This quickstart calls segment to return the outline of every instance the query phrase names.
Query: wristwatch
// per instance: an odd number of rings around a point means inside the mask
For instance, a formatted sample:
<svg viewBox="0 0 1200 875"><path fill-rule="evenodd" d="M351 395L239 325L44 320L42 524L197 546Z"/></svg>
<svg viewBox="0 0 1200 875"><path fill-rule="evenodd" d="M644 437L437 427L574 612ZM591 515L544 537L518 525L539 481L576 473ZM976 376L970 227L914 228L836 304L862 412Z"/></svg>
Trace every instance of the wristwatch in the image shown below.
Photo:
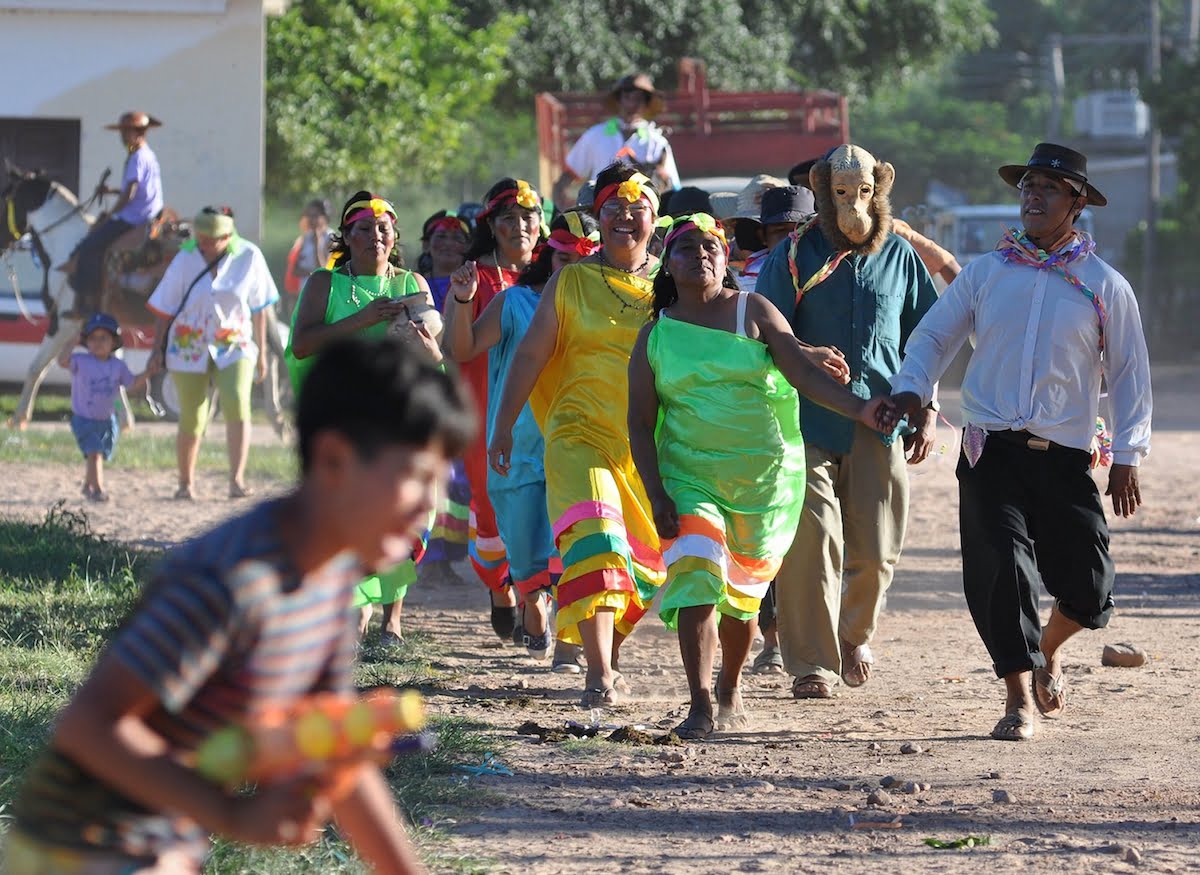
<svg viewBox="0 0 1200 875"><path fill-rule="evenodd" d="M925 409L929 409L936 413L940 412L941 406L936 398L930 401L926 406L925 404Z"/></svg>

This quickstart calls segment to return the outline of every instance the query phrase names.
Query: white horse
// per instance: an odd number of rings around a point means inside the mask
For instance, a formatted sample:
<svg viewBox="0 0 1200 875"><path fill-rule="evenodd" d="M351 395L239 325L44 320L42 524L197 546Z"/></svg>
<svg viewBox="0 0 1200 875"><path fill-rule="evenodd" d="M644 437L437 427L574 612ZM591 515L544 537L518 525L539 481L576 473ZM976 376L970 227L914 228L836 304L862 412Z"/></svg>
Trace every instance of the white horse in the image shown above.
<svg viewBox="0 0 1200 875"><path fill-rule="evenodd" d="M50 271L44 302L50 324L26 375L20 399L8 425L23 430L28 426L38 390L51 365L65 350L78 343L82 326L80 318L63 318L61 314L75 312L76 295L66 272L54 269L67 263L79 242L87 235L94 221L69 189L43 175L23 173L9 169L10 184L0 200L7 217L0 221L0 252L15 243L17 238L27 233L32 237L39 259ZM267 406L276 430L282 434L285 422L280 386L278 355L271 355L272 367L265 394ZM272 309L267 324L273 340L278 333L284 334L280 343L271 343L272 354L286 344L286 329L274 319ZM134 420L126 391L121 388L122 429L132 428ZM137 331L136 327L128 326L126 330Z"/></svg>
<svg viewBox="0 0 1200 875"><path fill-rule="evenodd" d="M94 219L83 210L77 197L61 184L40 176L11 172L11 184L4 197L6 211L10 220L9 238L13 231L30 234L34 240L39 260L50 267L46 311L51 320L50 328L38 348L27 372L19 402L8 424L23 431L28 425L37 393L52 363L67 349L78 343L82 326L79 318L62 318L60 314L74 310L75 292L64 272L53 270L53 266L65 264L77 245L89 231ZM133 421L127 395L122 387L123 428L132 427Z"/></svg>

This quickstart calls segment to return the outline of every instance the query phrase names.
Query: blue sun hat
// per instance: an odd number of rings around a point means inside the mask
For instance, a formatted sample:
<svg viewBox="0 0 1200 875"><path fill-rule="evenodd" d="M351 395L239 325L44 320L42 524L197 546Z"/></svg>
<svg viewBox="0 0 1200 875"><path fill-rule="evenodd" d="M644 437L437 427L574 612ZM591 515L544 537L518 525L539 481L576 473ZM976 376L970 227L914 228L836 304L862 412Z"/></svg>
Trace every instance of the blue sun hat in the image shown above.
<svg viewBox="0 0 1200 875"><path fill-rule="evenodd" d="M106 313L98 312L88 318L81 335L81 341L84 345L92 332L100 329L107 330L114 337L114 349L121 348L122 342L120 325L114 317Z"/></svg>

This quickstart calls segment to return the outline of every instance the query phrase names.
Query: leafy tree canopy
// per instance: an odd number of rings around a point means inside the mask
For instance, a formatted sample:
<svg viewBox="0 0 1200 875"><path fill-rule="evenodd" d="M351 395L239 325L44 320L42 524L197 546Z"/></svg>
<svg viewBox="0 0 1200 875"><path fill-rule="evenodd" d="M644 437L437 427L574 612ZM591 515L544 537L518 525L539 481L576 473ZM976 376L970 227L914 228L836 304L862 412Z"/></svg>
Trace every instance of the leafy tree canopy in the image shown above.
<svg viewBox="0 0 1200 875"><path fill-rule="evenodd" d="M819 85L848 93L868 93L940 62L946 55L977 49L994 37L987 0L795 0L789 4L765 0L594 0L586 4L565 0L463 0L472 24L486 24L504 11L519 13L526 23L509 64L515 78L511 96L522 100L539 90L587 91L601 88L635 68L652 74L660 85L672 86L678 59L687 55L705 60L711 86L728 90L773 90Z"/></svg>
<svg viewBox="0 0 1200 875"><path fill-rule="evenodd" d="M270 20L267 38L267 189L274 194L299 194L315 191L343 192L393 181L400 172L427 179L442 173L467 140L475 117L486 110L505 76L504 62L520 22L514 15L496 15L485 27L469 28L452 0L297 0L284 15Z"/></svg>

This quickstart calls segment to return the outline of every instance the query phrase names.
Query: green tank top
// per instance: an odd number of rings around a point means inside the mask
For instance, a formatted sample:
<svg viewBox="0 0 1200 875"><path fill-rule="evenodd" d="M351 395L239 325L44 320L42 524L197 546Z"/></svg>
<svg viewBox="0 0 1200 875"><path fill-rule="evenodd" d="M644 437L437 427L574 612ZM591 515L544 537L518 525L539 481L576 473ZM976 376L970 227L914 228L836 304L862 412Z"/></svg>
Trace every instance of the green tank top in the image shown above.
<svg viewBox="0 0 1200 875"><path fill-rule="evenodd" d="M340 270L320 269L313 274L330 273L330 290L323 324L330 325L354 315L379 297L399 298L421 293L415 274L410 271L402 270L394 276L351 276ZM301 309L299 300L294 310L288 344L285 350L285 360L293 390L297 393L316 360L316 355L300 360L293 353L291 339L294 335L296 319ZM365 338L381 338L386 336L389 327L388 323L377 323L359 331L358 335Z"/></svg>

